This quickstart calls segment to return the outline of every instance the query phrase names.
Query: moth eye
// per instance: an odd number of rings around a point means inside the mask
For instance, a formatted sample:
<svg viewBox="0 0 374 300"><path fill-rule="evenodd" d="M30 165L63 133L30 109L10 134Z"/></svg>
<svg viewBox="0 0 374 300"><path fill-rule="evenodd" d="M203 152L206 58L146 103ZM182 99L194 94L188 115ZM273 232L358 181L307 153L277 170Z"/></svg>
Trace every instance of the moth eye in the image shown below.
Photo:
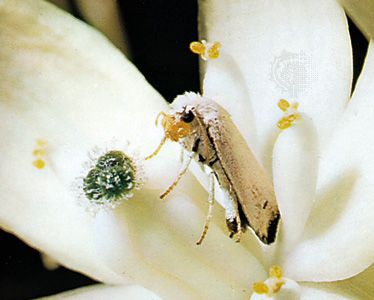
<svg viewBox="0 0 374 300"><path fill-rule="evenodd" d="M181 117L181 120L185 122L185 123L189 123L193 121L194 117L194 115L192 111L187 112L189 113L183 113Z"/></svg>

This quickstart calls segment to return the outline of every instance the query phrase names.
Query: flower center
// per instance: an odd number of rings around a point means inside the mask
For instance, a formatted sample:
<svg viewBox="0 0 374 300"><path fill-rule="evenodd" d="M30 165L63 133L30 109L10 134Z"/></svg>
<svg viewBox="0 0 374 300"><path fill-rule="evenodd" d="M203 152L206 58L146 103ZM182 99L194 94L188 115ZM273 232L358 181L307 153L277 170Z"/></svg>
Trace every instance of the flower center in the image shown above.
<svg viewBox="0 0 374 300"><path fill-rule="evenodd" d="M278 120L277 126L279 129L284 130L292 126L295 122L301 118L301 116L299 112L298 113L298 108L299 104L295 103L291 105L288 101L284 99L280 99L278 103L278 107L283 111L284 115L279 121Z"/></svg>
<svg viewBox="0 0 374 300"><path fill-rule="evenodd" d="M190 50L194 53L199 55L203 60L216 59L219 57L220 53L221 44L218 42L209 43L204 40L200 41L202 42L195 41L190 43Z"/></svg>
<svg viewBox="0 0 374 300"><path fill-rule="evenodd" d="M34 160L32 163L37 169L43 169L45 166L46 165L45 160L47 143L45 140L41 139L37 139L36 142L36 147L33 151L32 153L35 159Z"/></svg>
<svg viewBox="0 0 374 300"><path fill-rule="evenodd" d="M252 300L269 299L282 299L295 300L300 299L300 288L298 284L294 281L290 279L283 277L282 271L281 267L277 266L272 266L269 271L269 278L262 282L255 282L252 287L253 293L250 299Z"/></svg>

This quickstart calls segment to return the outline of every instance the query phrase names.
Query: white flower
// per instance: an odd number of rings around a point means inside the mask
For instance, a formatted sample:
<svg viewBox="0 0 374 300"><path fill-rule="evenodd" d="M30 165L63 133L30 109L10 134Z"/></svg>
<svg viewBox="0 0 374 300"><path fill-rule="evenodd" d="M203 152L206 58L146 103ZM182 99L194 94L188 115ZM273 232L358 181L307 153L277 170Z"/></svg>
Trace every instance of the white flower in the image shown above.
<svg viewBox="0 0 374 300"><path fill-rule="evenodd" d="M349 103L352 72L351 52L345 15L341 7L333 0L303 1L200 1L201 35L208 41L220 41L221 57L202 64L205 71L203 94L214 99L226 108L273 180L282 217L282 224L276 245L264 248L252 233L245 234L238 245L228 238L224 222L224 210L217 205L208 235L202 246L195 247L205 216L207 194L193 175L186 175L164 204L157 197L175 177L179 164L179 147L169 142L158 156L145 165L148 181L133 197L114 210L100 212L94 218L79 206L71 184L81 171L81 165L87 158L87 151L112 139L129 141L145 158L162 139L161 132L153 125L156 114L167 109L166 103L146 82L136 69L98 33L46 3L34 0L1 0L0 5L0 82L1 145L0 225L67 267L109 284L140 284L166 299L223 299L244 299L250 297L252 283L265 280L270 265L281 265L286 282L274 296L279 297L289 289L305 299L344 299L352 297L373 297L371 268L364 272L374 261L374 203L371 198L374 193L374 134L372 130L374 107L370 101L374 91L374 49L370 46L364 69L352 98ZM281 97L299 103L300 121L279 134L277 123L282 114L276 106ZM44 158L45 168L38 169L32 164L35 141L41 137L49 143ZM352 277L363 273L342 283L318 284ZM266 283L276 284L271 277Z"/></svg>

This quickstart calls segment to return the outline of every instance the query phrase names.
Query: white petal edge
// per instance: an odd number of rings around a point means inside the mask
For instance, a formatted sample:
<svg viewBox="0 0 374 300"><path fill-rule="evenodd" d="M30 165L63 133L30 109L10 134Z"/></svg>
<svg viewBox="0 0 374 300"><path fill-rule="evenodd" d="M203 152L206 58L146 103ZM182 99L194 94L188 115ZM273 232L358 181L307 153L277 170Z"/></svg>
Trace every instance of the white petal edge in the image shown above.
<svg viewBox="0 0 374 300"><path fill-rule="evenodd" d="M304 227L309 215L315 197L316 191L318 168L319 150L317 134L312 122L307 115L302 115L301 120L291 127L281 132L274 146L273 159L273 169L274 187L282 219L280 232L281 236L282 245L278 244L278 255L284 255L293 248L304 230Z"/></svg>
<svg viewBox="0 0 374 300"><path fill-rule="evenodd" d="M276 104L281 98L300 103L300 110L308 114L314 122L322 145L326 143L349 98L352 73L352 62L350 41L346 18L343 10L334 0L302 1L295 0L273 1L227 1L201 0L199 4L200 16L200 36L210 41L219 41L222 45L223 57L208 62L203 92L217 101L231 114L242 132L250 140L257 139L254 149L270 174L271 172L271 153L276 134L276 124L281 114ZM220 78L236 76L225 83ZM245 86L237 87L243 82ZM251 130L257 130L254 135ZM255 119L250 120L252 114Z"/></svg>
<svg viewBox="0 0 374 300"><path fill-rule="evenodd" d="M75 300L94 299L101 300L99 299L128 300L161 300L161 298L152 292L140 286L133 285L131 286L117 286L97 285L86 287L76 289L47 297L37 298L41 300L56 299L70 299Z"/></svg>
<svg viewBox="0 0 374 300"><path fill-rule="evenodd" d="M370 0L339 0L339 1L346 11L349 16L361 30L369 40L374 38L374 21L373 23L374 15L374 2Z"/></svg>
<svg viewBox="0 0 374 300"><path fill-rule="evenodd" d="M335 133L328 149L321 153L320 168L316 202L307 224L303 242L288 256L285 268L287 275L297 280L312 281L333 281L351 277L361 272L374 262L374 220L373 216L374 206L372 199L374 192L374 143L373 124L374 106L372 100L374 92L374 48L371 42L363 70L356 87L355 92Z"/></svg>

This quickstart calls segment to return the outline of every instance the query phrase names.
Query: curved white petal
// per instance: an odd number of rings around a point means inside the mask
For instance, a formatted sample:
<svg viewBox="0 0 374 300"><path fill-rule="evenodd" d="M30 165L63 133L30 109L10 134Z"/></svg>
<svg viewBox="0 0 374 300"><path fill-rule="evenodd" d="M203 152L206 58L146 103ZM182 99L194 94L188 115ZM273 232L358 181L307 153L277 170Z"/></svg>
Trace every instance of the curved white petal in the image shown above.
<svg viewBox="0 0 374 300"><path fill-rule="evenodd" d="M85 20L90 24L98 29L106 35L112 42L116 46L124 53L129 57L129 49L126 39L125 32L121 18L118 6L118 2L114 0L99 0L93 1L81 0L77 0L76 3L79 9Z"/></svg>
<svg viewBox="0 0 374 300"><path fill-rule="evenodd" d="M374 261L374 237L372 233L374 229L374 220L373 216L374 206L373 196L374 192L374 134L372 129L374 124L374 106L373 102L374 86L374 48L371 42L362 74L359 79L355 92L340 125L337 129L329 147L321 155L316 204L312 211L306 230L303 242L294 249L293 253L287 257L285 269L288 275L297 280L328 281L342 279L353 276L371 265Z"/></svg>
<svg viewBox="0 0 374 300"><path fill-rule="evenodd" d="M374 38L374 21L373 23L374 15L374 2L370 0L338 0L342 5L348 14L363 32L367 38L372 39Z"/></svg>
<svg viewBox="0 0 374 300"><path fill-rule="evenodd" d="M333 282L321 283L309 283L308 286L314 286L318 285L321 288L325 288L328 290L339 292L339 293L348 295L355 299L366 299L370 300L374 299L374 287L373 283L374 279L374 265L370 266L370 267L359 274L351 278L345 280Z"/></svg>
<svg viewBox="0 0 374 300"><path fill-rule="evenodd" d="M349 296L344 293L341 292L341 291L330 288L323 288L316 284L316 285L312 286L308 286L308 285L305 286L301 285L301 295L300 300L317 300L315 299L322 300L358 300L357 298Z"/></svg>
<svg viewBox="0 0 374 300"><path fill-rule="evenodd" d="M99 299L128 300L161 300L161 298L150 291L140 286L117 286L97 285L86 287L76 289L66 292L47 297L39 298L40 299L70 299L75 300L94 299L101 300Z"/></svg>
<svg viewBox="0 0 374 300"><path fill-rule="evenodd" d="M315 197L318 171L318 138L314 127L308 116L302 115L300 121L293 126L281 132L274 146L273 159L273 167L274 187L282 218L282 225L281 229L282 241L282 251L289 251L294 245L302 233L313 203Z"/></svg>
<svg viewBox="0 0 374 300"><path fill-rule="evenodd" d="M209 94L232 114L243 134L247 135L249 130L257 132L247 139L251 140L257 136L255 149L270 174L271 170L271 153L277 130L276 125L280 112L276 104L283 97L291 102L299 102L301 111L307 113L312 119L316 127L320 139L323 145L329 140L332 130L340 116L349 97L352 73L351 49L345 14L341 7L333 0L304 1L292 0L274 1L252 0L230 1L200 0L200 36L210 41L219 41L222 45L222 57L208 62L204 84L204 93ZM239 106L237 102L245 102ZM250 118L254 114L254 121ZM247 109L241 109L247 105Z"/></svg>
<svg viewBox="0 0 374 300"><path fill-rule="evenodd" d="M161 139L161 131L154 126L154 120L158 112L166 108L164 101L145 81L135 68L98 33L44 2L32 0L0 1L0 73L2 79L0 83L0 126L1 144L0 226L18 236L34 247L46 253L63 265L108 283L136 282L150 288L166 299L178 294L180 299L224 297L231 299L241 299L252 282L265 274L261 264L245 249L246 237L240 246L228 238L223 210L217 206L208 236L201 248L194 245L202 229L207 208L207 195L194 179L187 175L165 204L157 197L176 177L179 154L176 147L167 144L159 155L145 165L149 180L141 191L114 211L102 212L93 217L77 204L77 192L71 189L72 180L81 172L81 165L87 158L87 151L95 145L105 147L113 137L124 144L129 140L131 148L137 148L143 157L151 153ZM32 165L35 142L39 137L47 140L46 168L39 170Z"/></svg>

